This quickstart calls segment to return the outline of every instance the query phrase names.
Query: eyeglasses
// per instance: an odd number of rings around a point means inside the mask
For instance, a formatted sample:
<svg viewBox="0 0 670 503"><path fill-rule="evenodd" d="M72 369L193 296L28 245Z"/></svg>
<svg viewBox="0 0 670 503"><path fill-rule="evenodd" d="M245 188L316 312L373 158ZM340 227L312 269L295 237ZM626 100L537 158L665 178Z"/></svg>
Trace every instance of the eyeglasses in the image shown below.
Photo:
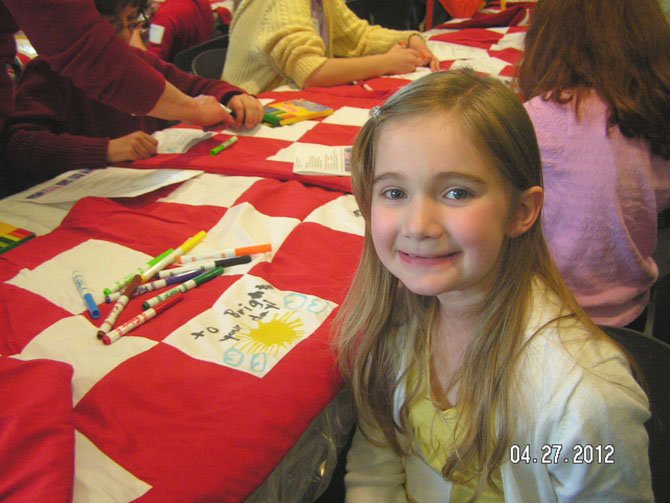
<svg viewBox="0 0 670 503"><path fill-rule="evenodd" d="M127 24L125 24L118 20L112 20L111 23L119 33L125 29L128 29L129 31L133 31L140 27L144 25L147 19L144 13L140 12L135 20Z"/></svg>

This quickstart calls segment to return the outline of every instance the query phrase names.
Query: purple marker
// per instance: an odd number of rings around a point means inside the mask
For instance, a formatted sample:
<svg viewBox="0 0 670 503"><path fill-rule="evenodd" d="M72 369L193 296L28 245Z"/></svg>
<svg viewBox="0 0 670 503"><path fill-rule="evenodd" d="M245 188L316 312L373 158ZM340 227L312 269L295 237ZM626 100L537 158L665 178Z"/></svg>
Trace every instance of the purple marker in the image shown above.
<svg viewBox="0 0 670 503"><path fill-rule="evenodd" d="M138 286L132 296L133 297L152 291L160 289L170 285L184 282L194 278L202 272L194 269L183 274L157 280ZM115 292L106 296L105 299L106 303L110 303L118 299L122 293L119 292Z"/></svg>

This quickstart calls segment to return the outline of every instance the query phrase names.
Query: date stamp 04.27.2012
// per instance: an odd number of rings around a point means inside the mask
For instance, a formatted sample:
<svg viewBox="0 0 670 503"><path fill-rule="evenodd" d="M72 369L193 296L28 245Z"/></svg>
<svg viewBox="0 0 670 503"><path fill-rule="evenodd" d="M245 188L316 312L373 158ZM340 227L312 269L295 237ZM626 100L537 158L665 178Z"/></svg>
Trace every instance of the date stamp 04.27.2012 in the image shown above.
<svg viewBox="0 0 670 503"><path fill-rule="evenodd" d="M557 464L561 463L584 464L615 464L615 450L613 445L609 444L600 445L582 444L577 444L568 450L564 449L562 444L545 444L541 446L540 453L534 455L529 444L522 445L512 444L510 448L510 455L509 459L512 464Z"/></svg>

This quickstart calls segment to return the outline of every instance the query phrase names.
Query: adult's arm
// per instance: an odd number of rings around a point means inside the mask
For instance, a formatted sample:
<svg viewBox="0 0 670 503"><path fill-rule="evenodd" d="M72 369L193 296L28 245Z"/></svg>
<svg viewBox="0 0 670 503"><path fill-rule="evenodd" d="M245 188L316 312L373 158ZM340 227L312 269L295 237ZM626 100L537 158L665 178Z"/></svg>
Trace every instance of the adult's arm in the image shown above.
<svg viewBox="0 0 670 503"><path fill-rule="evenodd" d="M214 124L225 119L226 113L212 100L198 100L187 96L165 80L162 75L144 61L117 35L113 27L101 17L90 0L34 0L30 2L23 0L3 0L4 5L26 34L38 52L56 72L71 79L73 83L91 97L125 111L139 115L149 115L170 120L182 120L203 125Z"/></svg>
<svg viewBox="0 0 670 503"><path fill-rule="evenodd" d="M71 122L70 114L71 100L69 96L72 87L66 84L66 79L59 78L40 57L29 63L24 72L16 96L16 109L8 126L4 154L7 163L18 186L31 185L72 169L95 168L106 166L106 155L109 139L66 133Z"/></svg>

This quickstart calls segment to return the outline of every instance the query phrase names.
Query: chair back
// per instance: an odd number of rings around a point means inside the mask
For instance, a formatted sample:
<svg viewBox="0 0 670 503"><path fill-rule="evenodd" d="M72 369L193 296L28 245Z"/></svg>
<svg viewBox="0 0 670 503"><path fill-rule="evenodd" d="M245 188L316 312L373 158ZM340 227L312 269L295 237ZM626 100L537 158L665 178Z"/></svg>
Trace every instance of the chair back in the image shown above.
<svg viewBox="0 0 670 503"><path fill-rule="evenodd" d="M185 72L191 72L193 59L199 54L211 49L220 48L228 48L229 38L228 34L213 38L203 43L194 46L179 52L175 55L172 63L181 70ZM220 78L220 73L216 78Z"/></svg>
<svg viewBox="0 0 670 503"><path fill-rule="evenodd" d="M222 74L223 69L227 52L227 48L212 48L198 54L193 59L191 65L191 72L196 75L210 79L220 79Z"/></svg>
<svg viewBox="0 0 670 503"><path fill-rule="evenodd" d="M649 436L649 452L653 491L656 501L670 501L670 345L642 333L624 328L602 326L603 330L620 344L631 354L638 364L646 382L652 415L645 425Z"/></svg>
<svg viewBox="0 0 670 503"><path fill-rule="evenodd" d="M666 343L670 344L670 273L668 273L658 279L654 286L652 296L653 313L652 318L651 333L653 337Z"/></svg>

